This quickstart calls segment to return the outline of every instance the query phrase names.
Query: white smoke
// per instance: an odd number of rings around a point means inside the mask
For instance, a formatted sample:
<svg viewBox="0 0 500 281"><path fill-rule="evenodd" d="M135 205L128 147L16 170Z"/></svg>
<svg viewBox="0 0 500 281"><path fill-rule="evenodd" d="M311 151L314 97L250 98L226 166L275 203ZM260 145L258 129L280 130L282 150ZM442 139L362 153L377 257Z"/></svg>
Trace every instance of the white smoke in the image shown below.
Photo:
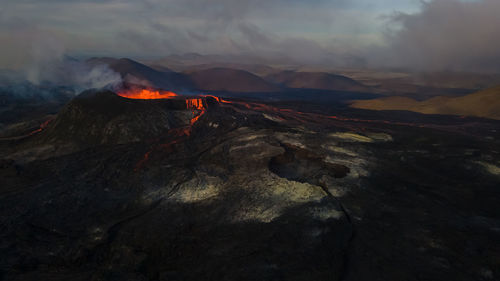
<svg viewBox="0 0 500 281"><path fill-rule="evenodd" d="M106 65L101 64L99 65L90 65L85 62L78 61L74 61L69 63L65 64L65 69L69 71L70 75L70 79L68 80L75 89L79 91L91 88L102 88L108 86L114 86L122 82L122 78L119 74L112 70Z"/></svg>
<svg viewBox="0 0 500 281"><path fill-rule="evenodd" d="M64 46L58 39L49 33L41 32L23 32L23 39L32 47L22 49L18 52L23 52L23 60L22 65L19 70L23 75L24 79L35 85L64 86L73 89L75 93L91 88L99 88L116 85L122 81L121 76L112 70L106 65L93 65L83 61L68 57Z"/></svg>
<svg viewBox="0 0 500 281"><path fill-rule="evenodd" d="M91 88L100 88L119 84L122 80L121 76L106 65L91 65L84 61L77 60L66 56L60 52L58 56L48 55L44 52L37 51L37 55L46 56L42 58L37 58L30 63L25 69L25 79L36 85L47 84L55 86L64 86L72 88L77 92Z"/></svg>

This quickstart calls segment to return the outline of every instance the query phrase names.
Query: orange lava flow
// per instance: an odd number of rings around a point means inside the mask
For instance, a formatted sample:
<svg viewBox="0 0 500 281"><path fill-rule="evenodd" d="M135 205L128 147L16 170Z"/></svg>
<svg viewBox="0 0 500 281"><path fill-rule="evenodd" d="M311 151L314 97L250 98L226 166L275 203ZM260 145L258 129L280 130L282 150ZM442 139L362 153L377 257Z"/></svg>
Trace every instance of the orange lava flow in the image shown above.
<svg viewBox="0 0 500 281"><path fill-rule="evenodd" d="M206 108L204 104L203 103L203 99L199 98L195 98L191 99L186 99L186 105L187 109L192 109L195 116L191 119L190 124L191 126L194 125L203 114L205 114L206 110ZM201 111L199 114L195 115L195 110L197 110Z"/></svg>
<svg viewBox="0 0 500 281"><path fill-rule="evenodd" d="M121 92L118 92L118 95L126 98L135 99L168 99L173 98L179 96L176 93L168 91L151 90L147 89L132 89L134 90L129 90Z"/></svg>
<svg viewBox="0 0 500 281"><path fill-rule="evenodd" d="M205 106L203 104L203 99L199 98L195 98L193 99L186 99L186 105L188 109L194 109L201 110L205 110Z"/></svg>

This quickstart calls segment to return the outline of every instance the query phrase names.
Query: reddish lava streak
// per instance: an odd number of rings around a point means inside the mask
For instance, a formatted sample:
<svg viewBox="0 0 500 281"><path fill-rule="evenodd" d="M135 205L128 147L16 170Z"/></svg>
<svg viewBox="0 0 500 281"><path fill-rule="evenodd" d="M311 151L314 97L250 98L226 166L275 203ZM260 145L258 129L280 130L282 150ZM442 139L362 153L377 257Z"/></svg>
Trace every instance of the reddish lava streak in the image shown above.
<svg viewBox="0 0 500 281"><path fill-rule="evenodd" d="M46 128L53 119L49 119L45 121L46 122L41 123L39 128L33 131L28 135L30 136L36 134L42 131Z"/></svg>
<svg viewBox="0 0 500 281"><path fill-rule="evenodd" d="M273 113L274 116L281 120L293 120L300 123L320 123L325 124L329 123L333 125L345 127L356 130L362 130L366 129L357 125L349 125L355 123L361 124L365 123L374 124L382 124L421 128L429 128L452 132L464 133L462 126L448 125L444 125L424 123L394 121L375 119L363 119L351 117L347 117L332 115L326 115L309 112L302 112L287 108L282 108L254 102L230 101L219 99L219 103L227 105L240 112ZM246 111L240 109L242 108L246 109Z"/></svg>
<svg viewBox="0 0 500 281"><path fill-rule="evenodd" d="M150 155L153 151L152 150L147 152L146 152L143 157L143 159L142 159L138 162L137 163L135 168L134 171L136 171L140 170L145 163L149 160Z"/></svg>
<svg viewBox="0 0 500 281"><path fill-rule="evenodd" d="M40 124L39 128L28 133L24 135L18 136L8 137L4 138L0 138L0 141L6 141L19 140L32 136L41 132L47 128L51 121L53 121L53 119L49 119L44 122Z"/></svg>

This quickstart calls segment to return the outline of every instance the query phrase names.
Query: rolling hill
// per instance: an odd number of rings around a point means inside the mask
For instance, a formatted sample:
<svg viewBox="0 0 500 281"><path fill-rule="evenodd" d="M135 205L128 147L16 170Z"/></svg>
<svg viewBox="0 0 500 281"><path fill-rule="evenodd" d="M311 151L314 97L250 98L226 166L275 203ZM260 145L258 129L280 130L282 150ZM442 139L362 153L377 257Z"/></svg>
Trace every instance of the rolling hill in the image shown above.
<svg viewBox="0 0 500 281"><path fill-rule="evenodd" d="M354 80L344 76L332 74L324 72L306 72L284 71L279 73L267 76L266 79L270 81L284 86L289 88L304 89L316 89L321 90L342 91L365 92L371 92L370 88Z"/></svg>
<svg viewBox="0 0 500 281"><path fill-rule="evenodd" d="M444 97L440 96L422 101L417 101L413 99L405 97L390 97L371 100L361 100L355 101L350 105L354 108L376 110L401 110L412 111L427 114L438 114L453 115L474 116L500 120L500 86L498 86L460 97Z"/></svg>

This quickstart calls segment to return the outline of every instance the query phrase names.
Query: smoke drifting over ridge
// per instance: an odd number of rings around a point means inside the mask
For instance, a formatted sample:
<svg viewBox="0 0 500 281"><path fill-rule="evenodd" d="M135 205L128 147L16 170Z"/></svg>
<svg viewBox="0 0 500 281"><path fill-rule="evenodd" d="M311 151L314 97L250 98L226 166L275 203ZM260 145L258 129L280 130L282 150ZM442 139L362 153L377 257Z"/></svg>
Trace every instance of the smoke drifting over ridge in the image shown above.
<svg viewBox="0 0 500 281"><path fill-rule="evenodd" d="M13 58L16 71L19 74L13 78L4 80L2 84L9 84L21 82L20 80L26 80L35 85L65 86L73 89L75 93L90 88L101 88L107 85L111 85L120 83L122 78L119 74L110 69L105 65L92 65L88 64L84 61L69 57L63 42L51 33L37 29L23 23L17 26L12 26L12 33L7 34L8 42L4 47L2 55L4 59Z"/></svg>
<svg viewBox="0 0 500 281"><path fill-rule="evenodd" d="M0 8L0 39L7 43L0 47L0 52L5 55L0 61L0 68L14 66L28 68L27 77L32 81L47 79L50 73L57 73L58 67L39 67L49 61L59 61L68 54L126 57L162 57L170 54L191 52L232 56L245 61L268 63L308 64L344 67L394 67L427 71L459 70L500 72L500 40L500 31L495 27L500 26L500 2L495 0L434 0L430 1L396 0L371 1L367 0L263 1L259 0L241 1L216 0L212 1L177 0L109 1L77 0L69 3L51 0L28 0L20 1L6 0L6 4ZM55 38L65 48L51 45L53 40L49 39L49 48L37 42L30 44L26 38ZM113 74L102 68L107 79L113 80ZM55 6L62 12L57 15L52 12ZM83 67L76 67L78 73Z"/></svg>
<svg viewBox="0 0 500 281"><path fill-rule="evenodd" d="M63 47L54 41L46 41L44 40L37 43L33 51L32 59L28 65L24 68L24 72L28 81L36 85L43 83L48 83L56 85L73 87L76 92L90 88L101 88L107 85L113 84L117 84L121 82L121 76L117 73L110 69L105 65L90 65L85 62L66 56Z"/></svg>
<svg viewBox="0 0 500 281"><path fill-rule="evenodd" d="M31 64L26 71L26 77L28 81L36 85L47 83L57 86L63 86L72 87L77 92L91 88L101 88L110 85L114 85L119 83L123 80L120 75L107 67L106 65L100 65L92 66L83 61L80 61L65 57L61 59L50 61L44 61L38 64Z"/></svg>

